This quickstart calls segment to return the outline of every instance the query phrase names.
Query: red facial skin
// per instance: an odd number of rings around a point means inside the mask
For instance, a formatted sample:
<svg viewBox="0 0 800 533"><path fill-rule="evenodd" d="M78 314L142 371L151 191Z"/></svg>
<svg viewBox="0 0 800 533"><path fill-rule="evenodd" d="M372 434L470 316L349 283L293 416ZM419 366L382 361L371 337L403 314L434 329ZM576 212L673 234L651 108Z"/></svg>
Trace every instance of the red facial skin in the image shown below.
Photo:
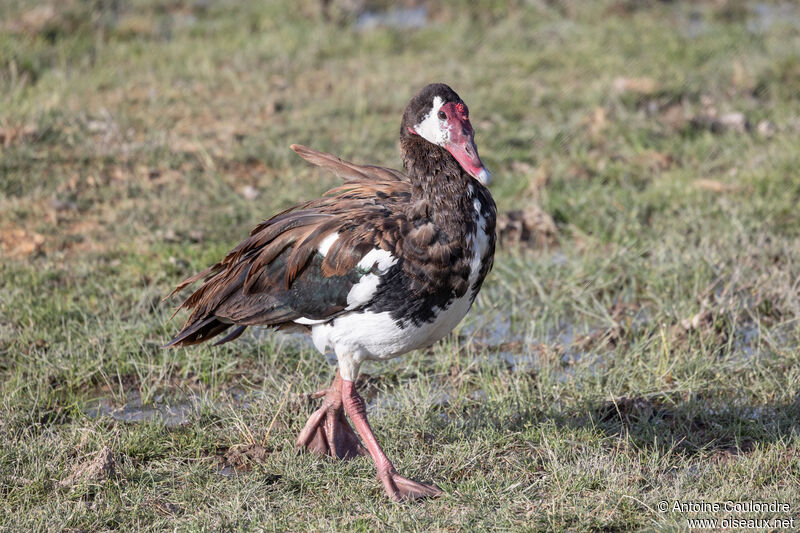
<svg viewBox="0 0 800 533"><path fill-rule="evenodd" d="M488 181L490 174L481 161L474 140L474 132L469 120L469 111L465 104L458 102L450 102L445 104L440 108L439 113L445 113L447 126L449 130L449 139L444 148L450 152L466 172L486 185ZM416 131L409 127L409 132L416 135Z"/></svg>
<svg viewBox="0 0 800 533"><path fill-rule="evenodd" d="M461 103L449 102L442 106L440 110L446 114L450 131L449 142L444 146L468 173L477 179L481 172L485 170L474 141L474 132L469 120L469 111L465 104Z"/></svg>

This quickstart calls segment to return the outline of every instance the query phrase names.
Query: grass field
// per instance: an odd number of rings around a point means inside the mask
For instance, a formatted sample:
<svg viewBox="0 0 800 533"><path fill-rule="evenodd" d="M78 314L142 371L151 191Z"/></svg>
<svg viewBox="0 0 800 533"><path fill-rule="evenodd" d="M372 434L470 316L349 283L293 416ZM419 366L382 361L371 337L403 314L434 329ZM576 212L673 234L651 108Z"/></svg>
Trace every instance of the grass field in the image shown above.
<svg viewBox="0 0 800 533"><path fill-rule="evenodd" d="M297 2L155 0L40 3L8 0L0 9L0 531L205 530L373 531L378 530L687 530L690 517L800 518L800 176L800 8L789 2L536 1L429 4L417 29L371 24L348 3ZM258 330L220 348L160 349L184 317L167 322L177 301L160 302L174 284L218 259L258 222L299 200L317 196L338 181L306 165L287 146L298 142L357 161L399 166L396 137L404 104L423 84L449 82L468 103L482 158L495 177L492 188L500 212L541 207L557 224L557 241L545 247L508 242L498 251L494 267L470 315L452 335L431 349L367 368L360 383L377 435L402 474L439 484L448 495L435 501L396 505L386 499L369 460L336 462L294 451L293 439L316 404L307 394L329 383L336 368L301 338ZM673 502L785 501L791 512L687 512L672 510Z"/></svg>

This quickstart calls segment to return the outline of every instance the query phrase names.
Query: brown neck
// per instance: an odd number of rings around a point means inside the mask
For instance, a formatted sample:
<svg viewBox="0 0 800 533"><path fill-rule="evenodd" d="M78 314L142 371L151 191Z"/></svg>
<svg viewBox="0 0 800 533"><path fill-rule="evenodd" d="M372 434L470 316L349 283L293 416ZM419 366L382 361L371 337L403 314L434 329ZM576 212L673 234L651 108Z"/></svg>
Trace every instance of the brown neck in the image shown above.
<svg viewBox="0 0 800 533"><path fill-rule="evenodd" d="M462 216L468 216L471 203L469 187L474 180L464 171L452 155L446 150L415 135L402 136L400 143L404 167L412 183L411 218L428 218L436 222L445 222L449 219L454 223L459 223Z"/></svg>

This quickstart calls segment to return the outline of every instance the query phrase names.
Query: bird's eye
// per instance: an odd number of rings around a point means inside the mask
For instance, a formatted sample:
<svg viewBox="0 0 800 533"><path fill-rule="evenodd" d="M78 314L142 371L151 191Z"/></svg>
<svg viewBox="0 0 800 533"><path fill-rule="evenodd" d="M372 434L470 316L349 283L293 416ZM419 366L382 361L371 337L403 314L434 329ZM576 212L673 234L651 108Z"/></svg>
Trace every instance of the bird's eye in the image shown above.
<svg viewBox="0 0 800 533"><path fill-rule="evenodd" d="M439 119L444 120L448 119L447 118L447 116L445 112L440 110L438 113L438 115Z"/></svg>

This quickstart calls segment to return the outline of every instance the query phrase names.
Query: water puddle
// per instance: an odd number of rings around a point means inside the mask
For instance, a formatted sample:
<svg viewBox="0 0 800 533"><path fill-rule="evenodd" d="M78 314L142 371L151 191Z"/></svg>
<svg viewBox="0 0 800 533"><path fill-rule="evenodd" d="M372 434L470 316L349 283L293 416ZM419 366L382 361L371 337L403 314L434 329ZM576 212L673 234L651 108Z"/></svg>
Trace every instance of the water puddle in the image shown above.
<svg viewBox="0 0 800 533"><path fill-rule="evenodd" d="M85 409L86 414L91 418L110 417L119 422L135 423L159 421L167 427L178 427L189 423L198 409L199 397L190 397L186 399L169 401L162 398L157 398L151 403L143 403L139 392L135 391L127 395L125 404L117 406L110 398L106 397L97 398L90 401Z"/></svg>
<svg viewBox="0 0 800 533"><path fill-rule="evenodd" d="M498 313L477 320L462 328L461 334L480 354L473 359L479 363L487 361L504 365L512 372L537 372L546 367L550 370L555 356L558 360L559 369L557 379L561 380L568 379L574 372L574 366L588 358L595 362L603 362L601 357L590 350L584 350L578 340L585 337L601 333L600 329L565 322L540 332L533 322L526 324L513 322L503 315Z"/></svg>
<svg viewBox="0 0 800 533"><path fill-rule="evenodd" d="M359 14L354 24L355 31L362 31L371 30L380 27L387 27L395 29L418 29L427 26L428 22L428 12L426 6L416 6L418 7L398 8L394 8L383 11L373 10L366 10Z"/></svg>
<svg viewBox="0 0 800 533"><path fill-rule="evenodd" d="M751 323L739 328L734 332L733 347L734 352L746 360L752 359L760 353L759 345L761 337L758 325Z"/></svg>
<svg viewBox="0 0 800 533"><path fill-rule="evenodd" d="M238 475L234 467L230 466L222 466L216 470L216 473L221 476L228 478L232 478Z"/></svg>
<svg viewBox="0 0 800 533"><path fill-rule="evenodd" d="M788 349L793 349L800 345L800 341L797 337L797 327L794 322L790 322L776 325L765 330L761 329L757 323L749 322L736 328L733 333L732 350L734 357L747 361L755 358Z"/></svg>
<svg viewBox="0 0 800 533"><path fill-rule="evenodd" d="M245 411L251 407L251 402L247 400L248 394L242 387L234 386L223 392L219 400L211 402L197 392L175 391L168 394L160 393L153 395L152 400L144 401L139 390L133 390L124 394L124 400L120 401L116 396L108 395L97 397L88 401L83 409L87 416L94 419L104 417L108 417L122 423L162 423L165 427L172 428L183 426L190 423L198 417L203 405L209 405L218 410L228 410L232 408Z"/></svg>
<svg viewBox="0 0 800 533"><path fill-rule="evenodd" d="M477 316L460 329L460 335L469 341L473 341L485 346L498 346L504 344L521 342L525 339L520 330L522 325L515 326L510 319L499 312L495 312L488 315Z"/></svg>
<svg viewBox="0 0 800 533"><path fill-rule="evenodd" d="M766 33L777 26L787 26L793 28L800 28L800 4L787 2L780 3L757 2L751 6L750 15L747 19L746 26L749 31L756 34L762 34Z"/></svg>
<svg viewBox="0 0 800 533"><path fill-rule="evenodd" d="M753 34L762 35L766 34L778 27L800 28L800 4L788 2L773 3L769 2L754 2L746 6L746 11L742 14L742 19L747 30ZM681 30L686 37L693 40L704 36L714 31L715 23L708 15L696 9L692 9L682 22Z"/></svg>
<svg viewBox="0 0 800 533"><path fill-rule="evenodd" d="M689 15L684 24L683 30L686 37L690 39L696 39L706 34L710 31L710 25L702 14L702 13L695 11L689 12Z"/></svg>

